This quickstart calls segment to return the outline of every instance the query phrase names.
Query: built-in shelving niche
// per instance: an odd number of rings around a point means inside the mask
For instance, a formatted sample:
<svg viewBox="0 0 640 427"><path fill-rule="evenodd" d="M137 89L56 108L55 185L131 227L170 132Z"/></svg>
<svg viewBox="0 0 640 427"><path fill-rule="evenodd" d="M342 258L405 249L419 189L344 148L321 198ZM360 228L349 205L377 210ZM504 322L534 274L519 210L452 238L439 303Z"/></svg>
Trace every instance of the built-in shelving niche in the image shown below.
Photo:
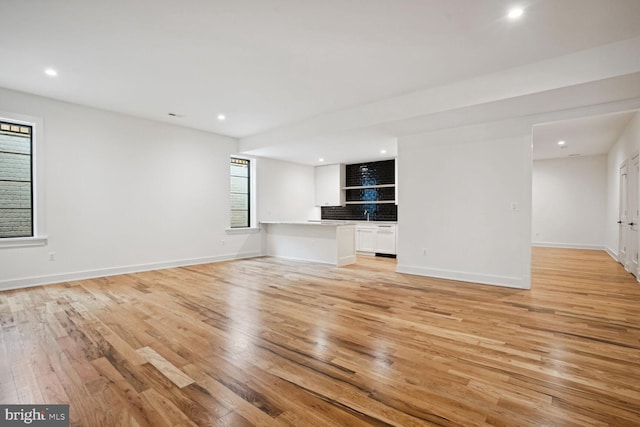
<svg viewBox="0 0 640 427"><path fill-rule="evenodd" d="M397 221L397 206L395 202L396 191L395 186L395 160L380 161L346 165L345 178L346 206L321 207L321 219L356 220L365 220L368 216L371 221Z"/></svg>

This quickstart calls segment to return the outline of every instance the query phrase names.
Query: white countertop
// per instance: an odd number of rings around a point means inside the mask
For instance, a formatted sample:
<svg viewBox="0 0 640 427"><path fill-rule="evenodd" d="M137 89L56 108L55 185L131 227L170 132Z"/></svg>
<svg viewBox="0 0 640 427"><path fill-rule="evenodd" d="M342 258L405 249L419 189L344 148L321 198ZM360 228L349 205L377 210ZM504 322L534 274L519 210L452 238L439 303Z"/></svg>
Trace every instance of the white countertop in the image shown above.
<svg viewBox="0 0 640 427"><path fill-rule="evenodd" d="M360 221L338 220L318 220L296 221L288 221L268 220L266 221L260 221L261 224L276 224L299 225L313 225L330 226L353 225L391 225L398 223L394 221Z"/></svg>
<svg viewBox="0 0 640 427"><path fill-rule="evenodd" d="M334 227L341 226L355 226L357 223L350 221L330 221L310 220L308 221L261 221L260 224L275 224L290 225L323 226L330 226Z"/></svg>
<svg viewBox="0 0 640 427"><path fill-rule="evenodd" d="M388 225L397 224L397 221L382 221L350 220L308 220L311 222L315 222L338 223L346 223L360 225Z"/></svg>

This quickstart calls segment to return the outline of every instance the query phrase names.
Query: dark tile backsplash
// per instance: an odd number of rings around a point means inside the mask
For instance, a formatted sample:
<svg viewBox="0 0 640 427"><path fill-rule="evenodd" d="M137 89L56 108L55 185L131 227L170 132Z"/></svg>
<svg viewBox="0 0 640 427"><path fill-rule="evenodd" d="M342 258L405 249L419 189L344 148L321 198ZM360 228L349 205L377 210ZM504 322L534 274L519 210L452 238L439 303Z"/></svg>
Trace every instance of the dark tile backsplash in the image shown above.
<svg viewBox="0 0 640 427"><path fill-rule="evenodd" d="M345 169L346 173L346 187L355 186L394 184L395 182L395 160L387 160L383 161L371 162L347 165Z"/></svg>
<svg viewBox="0 0 640 427"><path fill-rule="evenodd" d="M388 187L386 188L364 189L356 189L346 190L346 201L395 201L395 187Z"/></svg>
<svg viewBox="0 0 640 427"><path fill-rule="evenodd" d="M332 220L367 220L366 210L369 214L369 221L397 221L397 206L393 202L395 198L395 188L389 187L387 188L363 189L356 189L346 190L346 201L389 201L390 203L349 204L345 206L321 207L321 219ZM395 184L395 161L391 160L346 165L346 187Z"/></svg>
<svg viewBox="0 0 640 427"><path fill-rule="evenodd" d="M397 221L397 206L393 202L388 204L354 204L343 206L337 206L321 207L321 219L326 220L354 220L361 221L366 220L365 210L369 211L369 219L372 221Z"/></svg>

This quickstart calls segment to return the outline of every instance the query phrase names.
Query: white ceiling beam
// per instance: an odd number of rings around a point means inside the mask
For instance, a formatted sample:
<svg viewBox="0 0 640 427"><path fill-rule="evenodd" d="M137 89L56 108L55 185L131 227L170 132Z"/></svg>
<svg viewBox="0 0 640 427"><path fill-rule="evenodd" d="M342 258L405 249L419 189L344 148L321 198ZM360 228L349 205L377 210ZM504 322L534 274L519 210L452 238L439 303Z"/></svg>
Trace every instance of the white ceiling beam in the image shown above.
<svg viewBox="0 0 640 427"><path fill-rule="evenodd" d="M459 109L578 85L640 72L640 37L626 40L523 66L431 89L424 90L332 113L322 115L290 125L252 136L240 139L240 150L246 152L267 147L293 143L321 135L333 134L389 124L391 129L394 122L431 115L441 112Z"/></svg>

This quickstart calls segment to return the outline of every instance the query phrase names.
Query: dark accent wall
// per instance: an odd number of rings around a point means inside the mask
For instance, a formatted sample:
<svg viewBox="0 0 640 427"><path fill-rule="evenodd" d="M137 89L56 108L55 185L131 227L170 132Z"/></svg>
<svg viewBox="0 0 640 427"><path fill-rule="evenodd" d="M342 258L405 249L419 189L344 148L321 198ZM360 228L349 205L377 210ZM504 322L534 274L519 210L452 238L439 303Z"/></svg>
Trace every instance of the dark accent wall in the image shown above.
<svg viewBox="0 0 640 427"><path fill-rule="evenodd" d="M395 196L395 191L394 187L382 188L352 189L346 191L346 201L388 201L389 203L348 204L345 206L321 207L321 219L332 220L366 220L366 210L371 221L397 221L397 206L394 202ZM345 171L346 175L345 183L347 187L360 186L395 184L395 161L391 160L346 165Z"/></svg>
<svg viewBox="0 0 640 427"><path fill-rule="evenodd" d="M326 220L356 220L361 221L366 220L365 210L369 211L370 215L369 219L372 221L397 221L397 205L391 203L389 204L354 204L343 206L337 206L321 207L321 219Z"/></svg>
<svg viewBox="0 0 640 427"><path fill-rule="evenodd" d="M385 160L387 161L382 161L362 163L346 165L345 172L346 170L346 187L372 185L395 184L395 160Z"/></svg>
<svg viewBox="0 0 640 427"><path fill-rule="evenodd" d="M352 189L346 190L346 201L384 201L395 202L395 187L388 187L386 188L360 189Z"/></svg>

